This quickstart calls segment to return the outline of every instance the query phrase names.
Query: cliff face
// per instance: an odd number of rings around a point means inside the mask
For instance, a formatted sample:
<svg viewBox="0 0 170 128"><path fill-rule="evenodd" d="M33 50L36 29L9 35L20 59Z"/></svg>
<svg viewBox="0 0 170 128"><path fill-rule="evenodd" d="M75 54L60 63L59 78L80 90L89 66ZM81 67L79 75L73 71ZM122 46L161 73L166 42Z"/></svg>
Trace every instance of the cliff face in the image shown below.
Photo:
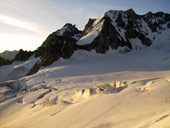
<svg viewBox="0 0 170 128"><path fill-rule="evenodd" d="M77 49L76 41L79 39L82 32L78 30L75 26L67 23L67 24L63 26L64 27L60 29L55 32L54 32L47 37L47 38L40 47L36 50L35 55L35 57L40 57L40 59L33 67L28 74L28 75L33 74L37 72L41 66L47 66L51 64L55 61L56 61L61 58L67 59L71 57L73 54L76 49L77 51Z"/></svg>

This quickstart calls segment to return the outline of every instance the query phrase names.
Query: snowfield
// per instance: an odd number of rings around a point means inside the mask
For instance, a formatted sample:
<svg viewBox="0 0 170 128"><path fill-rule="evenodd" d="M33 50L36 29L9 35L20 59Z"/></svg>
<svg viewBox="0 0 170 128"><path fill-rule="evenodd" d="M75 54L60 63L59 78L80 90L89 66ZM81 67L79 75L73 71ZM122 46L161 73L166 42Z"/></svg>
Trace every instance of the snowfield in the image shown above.
<svg viewBox="0 0 170 128"><path fill-rule="evenodd" d="M93 52L77 51L71 58L66 60L62 59L47 67L41 68L36 74L16 79L16 74L10 74L19 67L29 70L30 64L36 63L39 58L31 57L27 62L16 62L8 66L4 66L0 67L0 75L1 79L0 88L0 127L3 128L70 128L170 128L170 51L169 42L167 42L158 47L160 43L156 43L152 47L141 49L143 50L130 52L125 54L121 54L116 51L110 51L104 55ZM22 70L20 75L25 75L25 70ZM5 76L10 76L10 78L15 80L10 80Z"/></svg>

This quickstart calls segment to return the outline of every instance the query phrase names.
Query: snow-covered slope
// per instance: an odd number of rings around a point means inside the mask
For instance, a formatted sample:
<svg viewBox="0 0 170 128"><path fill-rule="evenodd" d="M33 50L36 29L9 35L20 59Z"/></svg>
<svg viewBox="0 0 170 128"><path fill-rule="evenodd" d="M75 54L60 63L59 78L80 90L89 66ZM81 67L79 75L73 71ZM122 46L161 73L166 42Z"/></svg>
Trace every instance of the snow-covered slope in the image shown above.
<svg viewBox="0 0 170 128"><path fill-rule="evenodd" d="M36 62L40 59L39 57L35 58L34 55L32 56L26 61L14 61L12 64L8 65L0 66L0 82L8 80L11 80L19 78L25 76Z"/></svg>
<svg viewBox="0 0 170 128"><path fill-rule="evenodd" d="M98 35L101 30L103 25L104 19L103 20L104 15L101 15L92 25L90 30L89 30L87 34L80 38L77 43L82 45L91 43ZM85 29L84 31L86 31Z"/></svg>
<svg viewBox="0 0 170 128"><path fill-rule="evenodd" d="M147 127L152 128L166 128L170 127L170 70L170 60L166 59L167 54L170 56L169 49L169 42L163 44L160 48L154 47L149 47L139 51L135 51L125 54L121 54L111 50L106 54L96 54L96 52L78 51L70 58L66 60L62 59L53 63L52 65L41 68L36 74L11 81L1 82L0 85L0 126L9 128L10 127L17 128L21 127L28 128L36 128L40 127L44 128L48 127L53 128L104 128L108 127L111 128L120 128L124 127L129 128L143 128ZM32 57L28 60L34 60Z"/></svg>

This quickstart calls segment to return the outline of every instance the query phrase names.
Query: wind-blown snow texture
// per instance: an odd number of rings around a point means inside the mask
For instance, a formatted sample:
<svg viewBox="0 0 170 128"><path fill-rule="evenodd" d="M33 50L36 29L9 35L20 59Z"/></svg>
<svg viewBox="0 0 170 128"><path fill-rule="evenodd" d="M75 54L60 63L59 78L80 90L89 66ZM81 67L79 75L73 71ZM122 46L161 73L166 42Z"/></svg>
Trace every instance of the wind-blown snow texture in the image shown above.
<svg viewBox="0 0 170 128"><path fill-rule="evenodd" d="M115 50L109 49L106 54L97 54L94 49L90 52L83 50L78 50L68 59L61 58L52 64L45 67L41 67L38 72L33 75L25 76L28 70L42 58L36 58L34 54L26 61L20 61L14 62L10 65L2 66L0 68L0 127L5 128L40 128L95 128L170 128L170 53L170 29L167 27L164 31L163 29L158 32L151 32L146 22L141 19L141 24L144 25L148 33L148 39L154 38L151 46L147 47L141 43L140 37L138 38L132 38L129 40L135 50L124 54L117 51L123 51L125 47L120 47ZM100 25L104 23L102 16L92 24L98 26L98 27L90 31L80 39L80 42L85 40L93 33L101 30ZM120 11L110 11L106 13L109 17L118 16L117 12L124 14L126 12ZM119 26L117 29L121 35L120 39L126 40L125 28L119 31Z"/></svg>

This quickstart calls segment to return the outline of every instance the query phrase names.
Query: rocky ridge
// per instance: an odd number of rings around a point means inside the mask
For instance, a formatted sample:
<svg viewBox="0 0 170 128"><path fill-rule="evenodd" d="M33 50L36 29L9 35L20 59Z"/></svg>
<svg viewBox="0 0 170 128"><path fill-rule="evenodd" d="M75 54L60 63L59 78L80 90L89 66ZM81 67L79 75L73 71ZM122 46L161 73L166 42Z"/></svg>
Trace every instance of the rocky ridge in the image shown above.
<svg viewBox="0 0 170 128"><path fill-rule="evenodd" d="M29 75L33 74L37 72L41 66L47 66L51 64L55 61L56 61L62 57L62 58L66 59L70 58L77 49L77 47L76 43L77 39L79 39L82 32L78 30L75 26L76 25L66 24L64 25L62 29L57 30L57 31L50 34L40 47L36 50L35 55L35 57L40 57L40 59L33 67L27 75Z"/></svg>
<svg viewBox="0 0 170 128"><path fill-rule="evenodd" d="M93 50L94 48L97 53L105 53L110 49L115 50L119 48L124 49L124 52L128 52L128 51L140 49L144 47L147 47L154 43L154 41L158 35L161 35L163 31L170 28L170 14L165 13L161 12L153 13L150 12L144 15L139 15L135 13L133 9L130 9L126 11L119 11L111 10L107 12L98 19L86 27L84 31L83 32L84 34L78 42L78 44L88 50ZM91 21L89 20L89 22L93 22ZM99 28L101 29L96 29Z"/></svg>

